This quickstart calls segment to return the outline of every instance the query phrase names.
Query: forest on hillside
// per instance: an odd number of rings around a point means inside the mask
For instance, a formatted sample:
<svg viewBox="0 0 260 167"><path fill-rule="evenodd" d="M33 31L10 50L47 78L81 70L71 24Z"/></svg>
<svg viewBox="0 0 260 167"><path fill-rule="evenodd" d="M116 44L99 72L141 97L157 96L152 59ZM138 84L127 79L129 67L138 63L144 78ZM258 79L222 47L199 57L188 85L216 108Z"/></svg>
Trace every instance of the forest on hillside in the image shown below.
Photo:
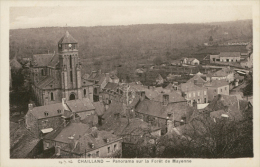
<svg viewBox="0 0 260 167"><path fill-rule="evenodd" d="M252 20L244 20L242 21L223 22L217 23L191 24L149 24L139 25L117 26L76 27L46 27L26 29L16 29L10 30L10 53L9 58L11 59L16 56L19 59L25 57L30 57L34 54L50 53L55 51L57 54L57 44L60 39L65 33L66 29L79 42L79 55L82 60L83 67L86 72L96 68L102 68L103 71L109 71L114 70L117 65L125 65L126 67L133 68L139 63L151 63L155 57L161 56L164 62L183 56L189 57L193 55L205 54L209 51L202 45L206 42L208 42L211 36L214 42L221 43L232 40L245 42L252 41Z"/></svg>

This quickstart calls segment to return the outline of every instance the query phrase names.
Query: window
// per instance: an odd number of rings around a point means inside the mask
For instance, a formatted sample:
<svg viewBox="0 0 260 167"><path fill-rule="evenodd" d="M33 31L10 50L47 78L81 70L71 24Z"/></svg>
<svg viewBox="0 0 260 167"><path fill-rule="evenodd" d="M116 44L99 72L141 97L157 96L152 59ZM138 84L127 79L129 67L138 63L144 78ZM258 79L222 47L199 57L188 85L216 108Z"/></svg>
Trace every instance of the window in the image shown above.
<svg viewBox="0 0 260 167"><path fill-rule="evenodd" d="M117 149L117 144L115 144L114 147L114 151L118 150Z"/></svg>
<svg viewBox="0 0 260 167"><path fill-rule="evenodd" d="M207 99L205 97L204 99L204 103L207 103Z"/></svg>
<svg viewBox="0 0 260 167"><path fill-rule="evenodd" d="M216 88L214 91L215 92L217 92Z"/></svg>
<svg viewBox="0 0 260 167"><path fill-rule="evenodd" d="M54 101L54 95L52 91L51 94L51 101Z"/></svg>
<svg viewBox="0 0 260 167"><path fill-rule="evenodd" d="M193 92L193 97L195 97L195 92Z"/></svg>
<svg viewBox="0 0 260 167"><path fill-rule="evenodd" d="M189 93L189 97L191 97L191 93Z"/></svg>
<svg viewBox="0 0 260 167"><path fill-rule="evenodd" d="M84 89L84 97L86 97L86 89Z"/></svg>
<svg viewBox="0 0 260 167"><path fill-rule="evenodd" d="M208 94L206 93L208 92L204 91L204 95Z"/></svg>
<svg viewBox="0 0 260 167"><path fill-rule="evenodd" d="M70 79L72 83L73 81L72 70L71 72L70 70Z"/></svg>
<svg viewBox="0 0 260 167"><path fill-rule="evenodd" d="M225 90L227 90L227 87L225 87Z"/></svg>
<svg viewBox="0 0 260 167"><path fill-rule="evenodd" d="M70 68L72 68L72 56L70 54Z"/></svg>
<svg viewBox="0 0 260 167"><path fill-rule="evenodd" d="M91 154L88 154L88 157L91 158Z"/></svg>
<svg viewBox="0 0 260 167"><path fill-rule="evenodd" d="M198 98L197 103L200 103L200 99L199 100Z"/></svg>
<svg viewBox="0 0 260 167"><path fill-rule="evenodd" d="M41 70L42 76L45 76L45 70L43 69Z"/></svg>
<svg viewBox="0 0 260 167"><path fill-rule="evenodd" d="M200 92L198 92L198 96L200 96Z"/></svg>
<svg viewBox="0 0 260 167"><path fill-rule="evenodd" d="M46 142L46 147L48 150L49 146L49 143Z"/></svg>
<svg viewBox="0 0 260 167"><path fill-rule="evenodd" d="M108 147L108 153L110 153L110 147Z"/></svg>
<svg viewBox="0 0 260 167"><path fill-rule="evenodd" d="M99 151L96 151L96 157L99 157Z"/></svg>
<svg viewBox="0 0 260 167"><path fill-rule="evenodd" d="M47 116L48 116L48 112L44 112L44 115ZM45 121L44 123L46 123Z"/></svg>

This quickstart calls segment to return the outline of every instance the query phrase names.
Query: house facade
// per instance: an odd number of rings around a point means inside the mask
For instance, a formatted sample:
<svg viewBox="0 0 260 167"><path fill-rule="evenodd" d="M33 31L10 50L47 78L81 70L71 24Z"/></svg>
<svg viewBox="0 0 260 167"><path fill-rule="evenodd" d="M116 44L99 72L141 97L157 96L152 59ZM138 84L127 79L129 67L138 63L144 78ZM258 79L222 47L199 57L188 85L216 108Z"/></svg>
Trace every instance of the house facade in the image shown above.
<svg viewBox="0 0 260 167"><path fill-rule="evenodd" d="M82 99L84 94L92 100L93 88L93 84L89 83L85 85L82 80L81 71L82 70L81 65L79 58L78 51L78 44L76 40L67 32L61 39L58 43L58 54L45 54L33 55L32 63L30 69L31 77L32 89L37 105L46 105L58 103L62 102L62 98L65 98L69 100Z"/></svg>
<svg viewBox="0 0 260 167"><path fill-rule="evenodd" d="M229 95L229 83L226 81L216 80L212 80L214 81L209 82L203 85L207 88L208 98L208 100L211 101L215 98L218 94Z"/></svg>
<svg viewBox="0 0 260 167"><path fill-rule="evenodd" d="M183 95L187 101L190 106L194 106L192 105L196 103L199 104L203 104L208 102L208 97L207 88L203 87L200 87L191 82L187 82L189 83L185 83L181 84L179 89L183 94Z"/></svg>
<svg viewBox="0 0 260 167"><path fill-rule="evenodd" d="M210 63L225 62L240 62L240 58L241 58L240 52L220 52L220 54L216 55L210 55Z"/></svg>

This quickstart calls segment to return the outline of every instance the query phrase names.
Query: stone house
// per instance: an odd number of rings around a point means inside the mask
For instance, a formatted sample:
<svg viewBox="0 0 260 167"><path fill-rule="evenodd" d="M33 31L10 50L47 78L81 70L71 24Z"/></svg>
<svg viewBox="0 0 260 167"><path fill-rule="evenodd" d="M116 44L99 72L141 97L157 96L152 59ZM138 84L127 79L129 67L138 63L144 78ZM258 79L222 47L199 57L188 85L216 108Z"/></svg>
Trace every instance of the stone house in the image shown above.
<svg viewBox="0 0 260 167"><path fill-rule="evenodd" d="M232 68L228 67L224 68L220 69L222 70L217 71L214 73L210 73L206 75L206 79L207 81L214 80L225 80L229 82L229 83L234 81L234 70Z"/></svg>
<svg viewBox="0 0 260 167"><path fill-rule="evenodd" d="M213 80L209 82L208 82L205 84L204 85L207 89L208 96L208 100L211 101L215 98L218 94L229 95L229 83L227 81L219 80Z"/></svg>
<svg viewBox="0 0 260 167"><path fill-rule="evenodd" d="M62 102L63 103L57 103L44 106L35 107L31 104L28 105L28 111L25 117L26 128L36 135L40 137L52 131L60 126L64 121L68 121L71 119L75 120L76 118L80 120L83 120L90 116L94 119L94 118L98 119L95 111L95 107L92 104L89 99L81 99L68 101L64 98Z"/></svg>
<svg viewBox="0 0 260 167"><path fill-rule="evenodd" d="M190 106L194 106L192 105L196 103L199 104L203 104L208 102L208 95L207 90L206 88L202 86L203 87L198 86L191 82L187 82L189 83L184 83L179 86L180 87L179 89L182 93L185 98ZM196 81L198 80L193 80Z"/></svg>

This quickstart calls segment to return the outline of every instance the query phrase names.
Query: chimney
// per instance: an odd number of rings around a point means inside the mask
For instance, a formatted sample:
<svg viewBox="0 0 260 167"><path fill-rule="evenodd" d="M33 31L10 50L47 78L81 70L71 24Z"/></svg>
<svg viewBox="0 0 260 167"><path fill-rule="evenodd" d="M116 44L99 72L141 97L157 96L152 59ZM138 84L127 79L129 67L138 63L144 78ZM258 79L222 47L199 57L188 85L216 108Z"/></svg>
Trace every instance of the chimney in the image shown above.
<svg viewBox="0 0 260 167"><path fill-rule="evenodd" d="M143 101L145 98L145 91L140 91L140 101Z"/></svg>
<svg viewBox="0 0 260 167"><path fill-rule="evenodd" d="M33 104L29 103L31 104L28 104L28 109L29 111L33 110Z"/></svg>
<svg viewBox="0 0 260 167"><path fill-rule="evenodd" d="M197 109L197 102L195 100L193 103L193 107Z"/></svg>
<svg viewBox="0 0 260 167"><path fill-rule="evenodd" d="M169 101L169 95L167 94L163 94L163 105L168 105Z"/></svg>
<svg viewBox="0 0 260 167"><path fill-rule="evenodd" d="M62 98L62 105L66 105L66 98Z"/></svg>
<svg viewBox="0 0 260 167"><path fill-rule="evenodd" d="M173 121L171 120L167 120L167 132L166 133L170 132L168 133L172 132L172 130L174 126L173 125Z"/></svg>

